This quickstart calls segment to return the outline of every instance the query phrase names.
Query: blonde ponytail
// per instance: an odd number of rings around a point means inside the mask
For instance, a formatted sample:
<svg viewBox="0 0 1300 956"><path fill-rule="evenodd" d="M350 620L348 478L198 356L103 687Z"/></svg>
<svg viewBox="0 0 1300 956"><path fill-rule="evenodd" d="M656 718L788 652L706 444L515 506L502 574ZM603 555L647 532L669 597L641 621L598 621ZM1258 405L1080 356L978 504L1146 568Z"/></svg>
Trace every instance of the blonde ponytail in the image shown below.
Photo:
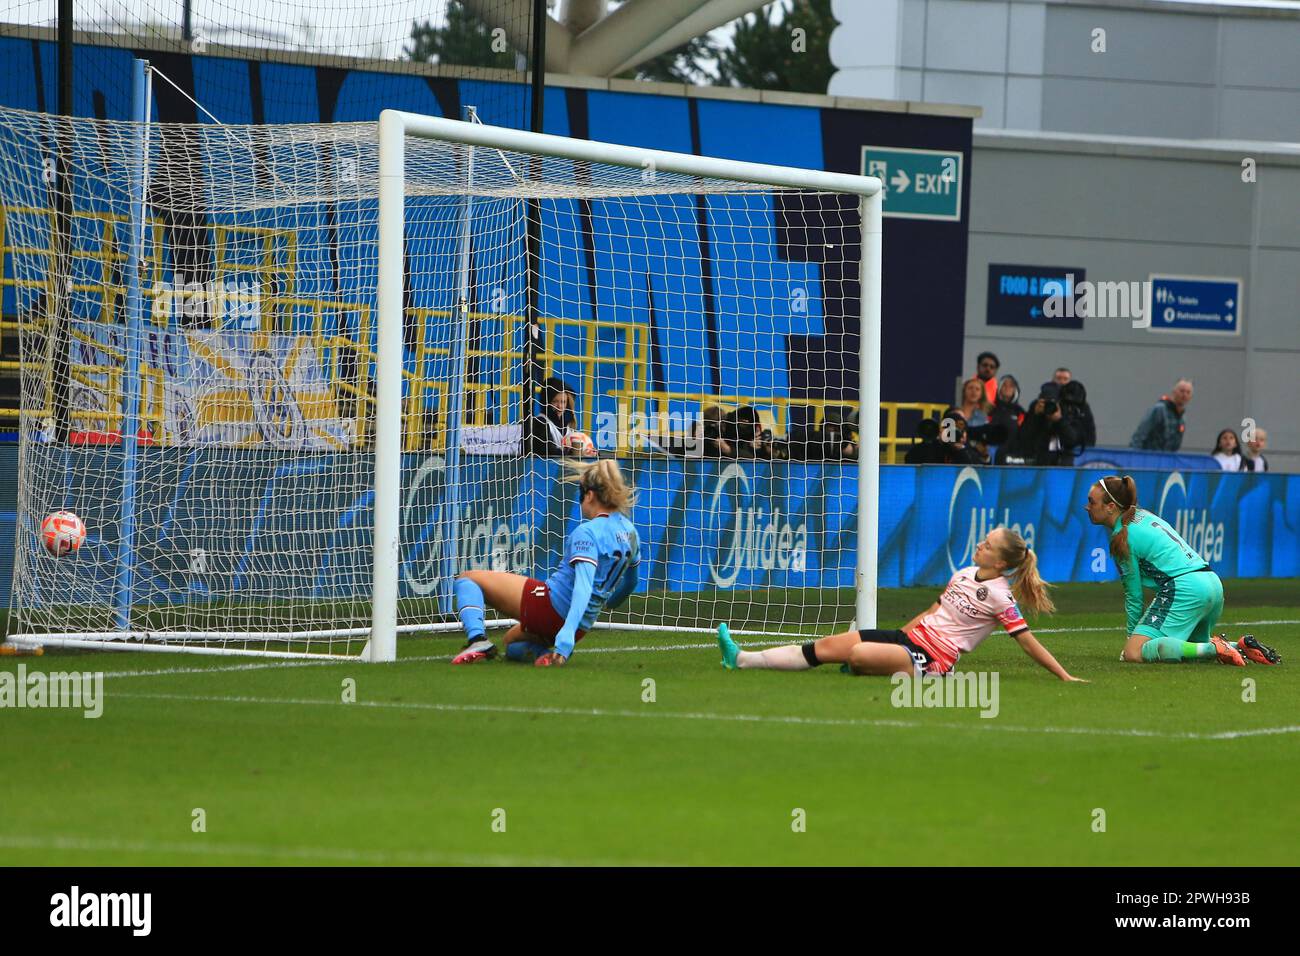
<svg viewBox="0 0 1300 956"><path fill-rule="evenodd" d="M626 481L617 462L613 459L601 459L594 462L583 463L565 462L565 467L571 473L565 476L564 481L579 483L584 492L589 490L595 492L599 501L609 510L627 512L635 505L636 496L635 491Z"/></svg>
<svg viewBox="0 0 1300 956"><path fill-rule="evenodd" d="M1019 606L1028 609L1032 614L1053 613L1056 607L1049 594L1050 584L1042 579L1038 573L1036 553L1026 548L1026 554L1021 564L1016 570L1012 586L1012 592Z"/></svg>
<svg viewBox="0 0 1300 956"><path fill-rule="evenodd" d="M1007 575L1012 577L1011 590L1019 606L1034 614L1054 612L1055 606L1049 594L1050 584L1039 576L1036 555L1016 531L1005 527L1001 529L1002 544L999 550L999 556L1007 565Z"/></svg>

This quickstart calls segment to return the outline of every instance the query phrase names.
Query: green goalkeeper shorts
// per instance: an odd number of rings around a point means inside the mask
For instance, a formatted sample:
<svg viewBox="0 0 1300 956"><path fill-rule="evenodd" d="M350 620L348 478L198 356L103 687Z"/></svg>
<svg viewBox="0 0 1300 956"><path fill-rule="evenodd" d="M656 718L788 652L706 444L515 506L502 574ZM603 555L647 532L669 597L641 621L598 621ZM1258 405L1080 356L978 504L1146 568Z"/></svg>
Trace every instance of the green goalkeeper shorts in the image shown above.
<svg viewBox="0 0 1300 956"><path fill-rule="evenodd" d="M1223 608L1223 587L1218 575L1209 570L1185 574L1164 582L1158 589L1156 594L1132 633L1151 638L1168 637L1202 644L1209 641Z"/></svg>

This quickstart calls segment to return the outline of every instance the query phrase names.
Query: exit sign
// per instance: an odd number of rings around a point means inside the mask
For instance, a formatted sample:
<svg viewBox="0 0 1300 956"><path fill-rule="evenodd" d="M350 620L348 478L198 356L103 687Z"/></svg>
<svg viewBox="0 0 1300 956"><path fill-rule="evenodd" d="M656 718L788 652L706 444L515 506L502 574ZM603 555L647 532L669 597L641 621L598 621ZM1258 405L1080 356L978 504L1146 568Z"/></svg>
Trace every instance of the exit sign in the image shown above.
<svg viewBox="0 0 1300 956"><path fill-rule="evenodd" d="M916 149L867 145L862 148L862 174L880 178L884 185L883 213L885 217L954 221L960 221L963 167L961 151Z"/></svg>

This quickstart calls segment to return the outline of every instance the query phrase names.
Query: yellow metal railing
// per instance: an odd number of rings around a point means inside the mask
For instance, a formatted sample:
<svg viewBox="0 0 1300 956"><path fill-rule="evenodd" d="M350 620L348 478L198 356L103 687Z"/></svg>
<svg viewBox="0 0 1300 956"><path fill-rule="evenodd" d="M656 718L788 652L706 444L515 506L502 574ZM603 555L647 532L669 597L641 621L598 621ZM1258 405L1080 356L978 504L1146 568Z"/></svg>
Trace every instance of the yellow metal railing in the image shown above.
<svg viewBox="0 0 1300 956"><path fill-rule="evenodd" d="M859 403L844 400L745 395L721 395L705 393L658 391L637 389L612 391L608 394L618 402L619 452L628 451L628 439L636 420L659 422L661 430L665 421L672 422L660 406L673 404L693 406L690 411L697 416L709 405L718 406L725 413L743 405L752 406L761 417L766 413L771 416L774 437L788 436L791 419L791 408L811 409L813 425L822 425L827 408L842 408L856 413ZM885 465L899 461L898 448L912 444L912 435L899 436L899 412L917 412L920 418L939 418L948 406L941 403L913 403L881 402L881 410L884 417L880 432L881 462Z"/></svg>
<svg viewBox="0 0 1300 956"><path fill-rule="evenodd" d="M225 302L241 306L255 305L262 333L308 334L331 393L329 402L338 417L352 419L356 443L364 445L372 438L375 401L371 381L377 356L371 348L373 308L365 303L293 295L298 255L295 232L270 228L215 225L208 227L213 244L215 283ZM650 391L650 327L645 323L546 317L550 344L576 329L583 345L577 352L558 352L552 347L536 355L546 377L559 374L571 382L574 368L581 381L581 430L595 434L599 380L613 375L621 387L602 392L618 404L618 450L626 453L632 415L649 414L664 404L685 403L697 414L708 404L730 409L745 403L770 418L775 435L788 434L792 408L811 409L812 424L821 424L828 406L856 410L856 403L825 399ZM451 371L436 375L436 365L451 358L450 348L428 343L433 324L452 321L451 310L414 308L405 313L415 332L402 375L404 383L404 450L446 450L445 416ZM466 363L497 365L495 372L465 383L463 425L507 424L522 401L518 372L527 355L508 344L520 341L524 316L476 312L468 316L475 324L500 324L500 349L467 349ZM67 292L98 297L100 321L117 321L126 289L118 280L124 266L127 216L102 212L73 212L75 238L93 235L97 248L72 248L70 257L98 264L99 279L69 283ZM123 354L72 327L69 335L111 358L113 365L70 364L71 381L103 395L105 409L73 412L74 422L120 427ZM186 290L163 287L163 222L152 219L153 241L142 284L146 319L156 327L168 327L177 312L175 297ZM947 406L933 403L882 403L882 463L894 463L911 436L898 436L900 412L916 412L921 417L938 417ZM142 365L145 381L140 419L158 443L170 443L164 411L164 373ZM21 214L45 217L53 229L53 210L34 208L6 209L0 204L0 255L53 257L50 248L9 246L6 218ZM264 295L225 289L229 276L256 275L258 289L274 289L280 294ZM0 274L0 288L53 290L51 278L21 279ZM0 331L39 327L40 319L14 321L0 316ZM23 373L21 362L2 362L0 371ZM346 318L354 319L355 335L341 334ZM18 418L17 409L0 409L0 418ZM39 419L48 418L49 390L45 409L30 412ZM75 224L91 224L90 233ZM50 262L43 275L54 274Z"/></svg>
<svg viewBox="0 0 1300 956"><path fill-rule="evenodd" d="M361 303L298 296L293 293L298 258L295 232L273 228L211 225L203 239L214 248L213 286L202 293L221 295L223 303L255 309L262 332L309 333L336 403L349 405L358 443L367 442L373 429L373 363L371 306ZM546 376L577 366L584 395L594 395L599 372L612 368L625 388L646 387L649 363L649 328L638 323L547 318L552 337L574 327L581 330L584 346L576 355L548 350L537 355ZM119 321L126 289L120 273L125 267L128 217L113 212L74 212L70 253L84 279L68 283L65 292L92 302L89 311L101 321ZM428 344L431 323L452 318L448 310L412 309L406 312L417 333L404 375L404 445L408 450L444 448L445 428L430 418L445 408L449 383L433 373L433 363L450 358L450 349ZM465 424L506 423L522 399L522 386L512 379L525 357L523 351L510 349L469 349L466 361L498 364L497 374L466 383ZM164 246L164 223L151 219L152 240L142 282L146 321L158 328L172 324L189 289L163 286L164 267L159 252ZM42 257L47 260L40 279L0 275L0 288L52 292L53 251L50 247L9 245L13 216L35 216L46 220L46 235L53 235L55 213L48 208L0 206L0 255ZM76 411L74 421L111 428L121 422L120 373L111 366L71 364L72 381L104 394L106 409ZM143 373L151 379L141 409L142 426L151 427L157 441L168 442L162 403L162 372L146 367ZM514 342L524 318L511 314L472 313L474 322L501 322L502 343ZM3 315L0 330L13 332L42 325L39 316L15 320ZM72 334L120 365L124 357L74 329ZM240 275L254 275L257 288L278 294L249 296L237 286ZM601 339L612 336L623 345L617 355L601 354ZM583 402L582 427L594 430L594 402ZM355 318L355 338L337 332L345 315ZM45 418L51 398L47 388L46 409L30 413ZM0 417L18 417L18 410L4 409Z"/></svg>
<svg viewBox="0 0 1300 956"><path fill-rule="evenodd" d="M373 397L371 383L377 355L366 343L370 342L371 308L365 304L283 297L270 301L277 311L311 310L308 335L337 402L345 398L351 409L357 443L367 443L373 430ZM570 325L584 328L587 347L585 354L558 353L550 350L537 354L546 375L554 375L560 366L579 366L587 388L593 388L598 368L614 366L625 383L642 384L648 373L649 329L632 323L550 319L548 326ZM445 449L445 429L441 420L431 425L430 415L445 408L449 383L426 374L432 360L450 358L450 348L427 345L428 319L450 316L445 310L411 309L406 314L416 321L417 341L409 356L413 369L404 369L404 448L408 451ZM522 385L511 380L525 356L520 350L468 349L466 360L489 360L500 363L496 381L467 381L464 424L479 425L510 422L510 408L521 400ZM109 429L121 422L121 370L125 356L73 327L70 336L108 357L113 365L70 363L70 379L105 396L105 410L74 412L74 421L98 423ZM141 409L141 426L151 426L156 442L169 443L162 401L162 371L145 366L142 372L152 380ZM352 312L358 317L357 339L327 332L326 316L332 312ZM597 352L600 330L612 330L626 342L624 355L601 355ZM526 320L514 315L484 314L475 318L504 321L507 335ZM583 402L584 429L593 431L594 402ZM0 417L18 417L18 410L0 410ZM39 419L50 415L48 408L31 412ZM342 374L345 364L351 364L352 376ZM13 361L11 371L21 372L21 364Z"/></svg>
<svg viewBox="0 0 1300 956"><path fill-rule="evenodd" d="M911 403L881 402L881 408L886 417L881 439L883 447L881 461L886 464L894 464L900 461L899 448L911 445L913 441L913 435L898 436L899 412L919 411L919 418L928 418L941 419L944 412L950 405L942 403Z"/></svg>
<svg viewBox="0 0 1300 956"><path fill-rule="evenodd" d="M288 290L297 269L297 236L293 230L246 226L212 225L202 230L211 232L215 261L213 282L224 295L230 277L251 273L256 274L261 288ZM129 219L125 215L99 211L74 211L71 215L74 243L67 254L72 260L94 265L99 271L99 281L70 282L66 288L67 293L98 296L101 321L116 317L127 288L123 282L114 282L128 258L123 250ZM8 219L15 216L31 216L47 219L49 233L53 234L55 211L39 207L6 207L0 203L0 252L13 256L46 257L44 275L53 275L53 249L39 246L9 246L7 239ZM160 252L164 245L165 223L152 218L147 225L152 234L141 293L156 306L160 296L180 291L162 287L164 270ZM18 279L5 273L2 284L16 289L50 289L50 279ZM263 329L272 330L276 314L271 310L262 312ZM75 244L93 234L97 249ZM159 318L152 306L144 313L149 321ZM257 253L257 262L248 263L246 249ZM284 296L269 297L268 303L282 303ZM236 291L227 297L237 303L241 298ZM166 326L166 315L154 323ZM3 325L12 329L14 323L5 321ZM91 232L79 225L89 223Z"/></svg>

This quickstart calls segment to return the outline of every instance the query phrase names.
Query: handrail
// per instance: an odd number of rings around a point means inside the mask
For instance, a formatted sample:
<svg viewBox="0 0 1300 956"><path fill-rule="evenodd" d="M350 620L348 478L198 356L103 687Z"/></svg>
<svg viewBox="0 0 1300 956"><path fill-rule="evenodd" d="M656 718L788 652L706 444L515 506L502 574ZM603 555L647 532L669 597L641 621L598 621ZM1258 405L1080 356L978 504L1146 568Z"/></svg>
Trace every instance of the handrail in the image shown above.
<svg viewBox="0 0 1300 956"><path fill-rule="evenodd" d="M677 402L696 404L698 413L707 405L730 406L729 411L741 405L749 405L760 411L770 409L774 416L774 433L777 437L788 435L791 408L810 408L813 414L812 425L822 425L827 407L836 407L856 412L860 404L852 400L763 395L722 394L624 389L607 393L619 401L619 451L625 451L633 415L652 416L661 426L666 417L648 408L637 409L636 402L646 406ZM912 442L912 436L899 437L899 412L919 412L921 418L939 418L949 406L942 403L908 402L881 402L881 410L885 418L879 440L882 447L882 463L897 463L897 449Z"/></svg>
<svg viewBox="0 0 1300 956"><path fill-rule="evenodd" d="M373 416L370 382L377 355L371 348L374 308L368 303L292 294L298 251L293 231L269 227L213 225L215 275L258 273L272 289L283 276L282 295L258 297L261 331L293 333L300 328L309 335L333 393L332 402L349 405L357 444L369 442ZM577 368L582 396L580 428L595 435L599 377L604 369L617 376L622 387L600 393L618 403L618 451L627 452L631 415L668 403L734 406L745 404L771 413L776 434L788 433L792 408L811 409L813 425L820 425L829 406L857 409L857 402L784 396L653 391L649 386L651 329L645 322L546 317L549 347L535 355L547 378ZM452 318L452 310L420 307L405 310L416 332L401 376L405 385L403 444L406 451L445 449L446 431L438 413L446 404L448 384L435 373L438 360L450 357L450 348L428 343L432 320ZM500 323L500 349L469 348L465 353L470 362L499 366L466 385L465 425L505 424L523 399L519 370L527 354L517 345L526 317L505 312L470 312L475 323ZM117 249L126 217L117 213L76 211L73 218L100 222L97 248L77 248L72 255L100 263L100 279L73 283L69 290L99 296L101 317L113 318L126 285L112 281L126 255ZM900 413L917 412L922 417L938 417L947 406L940 403L882 402L881 462L897 462L897 449L912 439L898 436ZM120 392L120 370L107 366L72 364L69 374L88 387L102 386L106 393ZM153 379L140 418L156 424L159 441L166 442L162 372L148 369ZM52 209L0 207L0 255L52 255L51 249L6 246L6 215L54 216ZM155 281L142 290L147 299L156 300L163 274L161 220L150 220L156 236L148 267ZM557 352L552 344L567 329L578 329L583 343L580 354ZM49 288L53 279L19 279L0 274L0 288ZM73 417L116 423L121 412L82 410ZM74 330L71 335L121 361L118 351ZM0 330L20 330L38 325L0 316ZM351 352L351 374L344 375L339 355ZM616 354L601 354L602 339L616 343ZM345 325L344 316L355 316L355 339ZM228 249L233 238L244 246L233 256ZM0 410L0 418L16 417L18 410ZM247 298L236 291L227 298L244 303ZM108 409L121 404L106 394ZM145 310L152 324L155 309Z"/></svg>

